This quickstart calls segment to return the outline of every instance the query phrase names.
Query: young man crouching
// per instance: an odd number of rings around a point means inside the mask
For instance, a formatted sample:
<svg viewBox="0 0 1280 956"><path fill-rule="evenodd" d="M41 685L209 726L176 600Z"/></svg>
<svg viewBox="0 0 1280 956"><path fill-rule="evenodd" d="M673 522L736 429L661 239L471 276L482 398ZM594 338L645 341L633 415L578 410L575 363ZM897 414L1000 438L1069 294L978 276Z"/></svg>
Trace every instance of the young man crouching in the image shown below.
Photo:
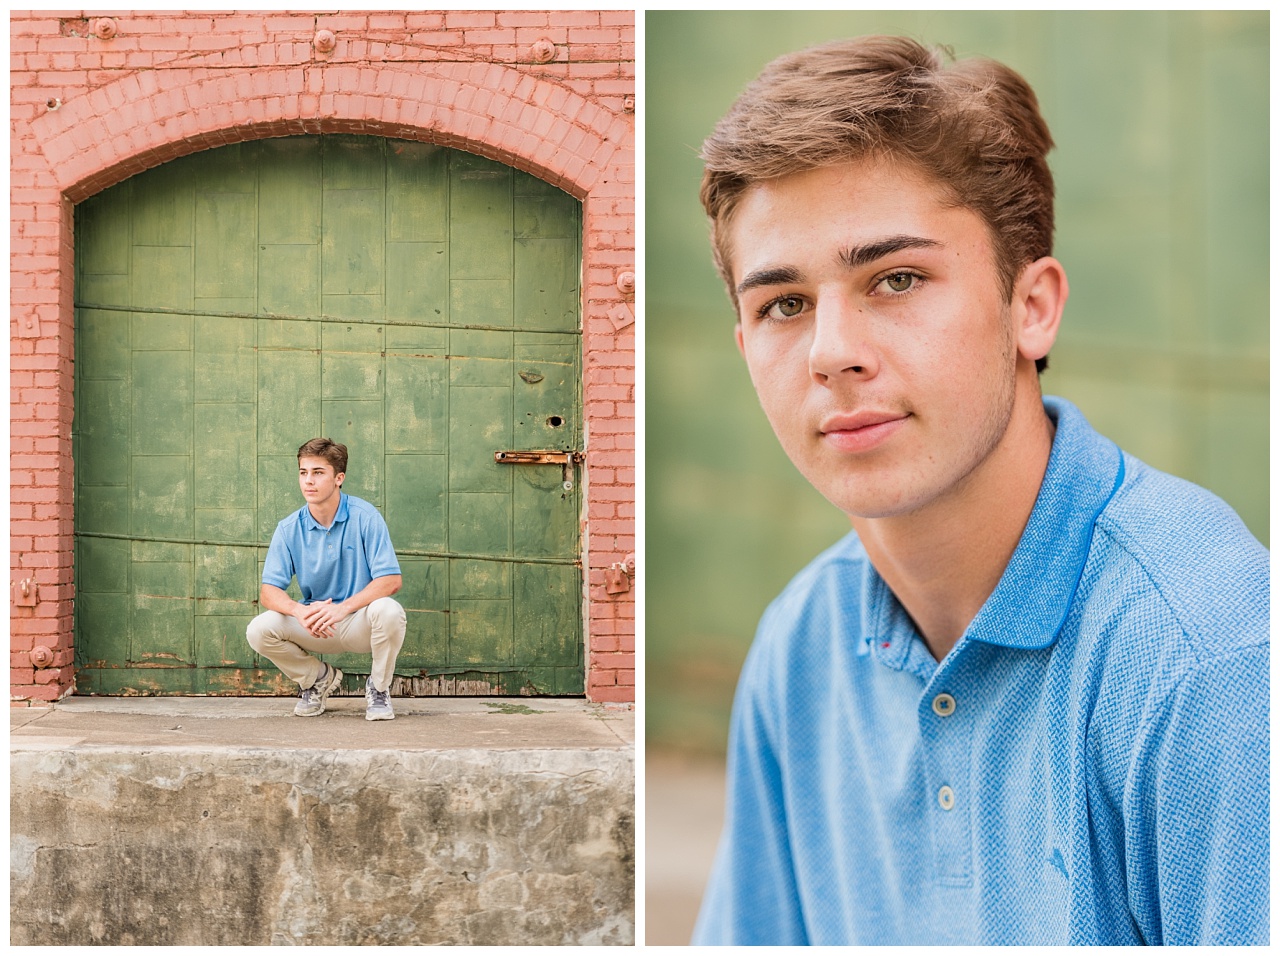
<svg viewBox="0 0 1280 956"><path fill-rule="evenodd" d="M366 687L366 720L394 719L389 693L397 656L405 638L406 616L402 606L390 597L401 588L402 576L385 521L372 504L341 492L347 465L347 448L326 438L315 438L298 449L299 483L306 505L277 524L264 566L259 602L266 610L250 623L246 637L255 651L268 659L301 688L301 697L293 712L307 718L324 712L326 698L341 686L342 672L308 653L363 653L373 657ZM285 591L296 576L303 601L295 602Z"/></svg>

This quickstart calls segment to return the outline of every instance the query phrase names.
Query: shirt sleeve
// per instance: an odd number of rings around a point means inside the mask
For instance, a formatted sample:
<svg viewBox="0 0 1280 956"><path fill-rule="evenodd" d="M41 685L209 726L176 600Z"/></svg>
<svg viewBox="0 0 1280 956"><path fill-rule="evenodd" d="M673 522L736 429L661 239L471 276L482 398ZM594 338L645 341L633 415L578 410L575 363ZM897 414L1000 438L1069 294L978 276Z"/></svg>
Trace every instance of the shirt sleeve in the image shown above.
<svg viewBox="0 0 1280 956"><path fill-rule="evenodd" d="M727 795L726 816L717 855L703 900L693 939L694 945L805 945L807 941L793 869L780 762L767 714L777 702L770 701L761 635L767 627L765 620L742 672L732 714L727 769Z"/></svg>
<svg viewBox="0 0 1280 956"><path fill-rule="evenodd" d="M284 589L288 588L295 575L295 567L285 541L285 536L278 525L273 534L263 568L262 583Z"/></svg>
<svg viewBox="0 0 1280 956"><path fill-rule="evenodd" d="M381 514L370 508L370 512L362 523L362 531L364 548L369 564L370 578L401 574L401 570L391 541L388 528Z"/></svg>
<svg viewBox="0 0 1280 956"><path fill-rule="evenodd" d="M1263 645L1205 661L1181 681L1138 745L1144 758L1131 777L1128 845L1131 909L1147 943L1167 945L1241 944L1267 945L1269 938L1269 648Z"/></svg>

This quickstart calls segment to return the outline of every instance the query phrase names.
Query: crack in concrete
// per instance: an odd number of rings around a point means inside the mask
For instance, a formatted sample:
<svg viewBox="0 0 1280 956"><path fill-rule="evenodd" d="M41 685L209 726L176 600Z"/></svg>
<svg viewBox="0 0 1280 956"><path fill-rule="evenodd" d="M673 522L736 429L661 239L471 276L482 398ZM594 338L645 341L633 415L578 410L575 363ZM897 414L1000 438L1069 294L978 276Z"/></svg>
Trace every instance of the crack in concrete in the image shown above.
<svg viewBox="0 0 1280 956"><path fill-rule="evenodd" d="M632 744L612 725L619 722L622 718L615 716L606 716L610 713L601 704L591 704L590 708L592 717L599 722L601 726L621 744L629 746Z"/></svg>
<svg viewBox="0 0 1280 956"><path fill-rule="evenodd" d="M604 772L595 768L572 773L560 771L542 770L530 770L526 771L528 776L537 777L548 777L568 780L580 777L593 776L598 776Z"/></svg>
<svg viewBox="0 0 1280 956"><path fill-rule="evenodd" d="M54 712L55 708L26 708L36 715L29 719L23 720L16 725L12 725L12 717L11 720L11 731L18 730L31 726L48 717Z"/></svg>
<svg viewBox="0 0 1280 956"><path fill-rule="evenodd" d="M81 843L73 842L44 843L35 848L34 854L57 850L79 850L104 848L114 848L124 850L131 848L126 845L109 843L93 842Z"/></svg>

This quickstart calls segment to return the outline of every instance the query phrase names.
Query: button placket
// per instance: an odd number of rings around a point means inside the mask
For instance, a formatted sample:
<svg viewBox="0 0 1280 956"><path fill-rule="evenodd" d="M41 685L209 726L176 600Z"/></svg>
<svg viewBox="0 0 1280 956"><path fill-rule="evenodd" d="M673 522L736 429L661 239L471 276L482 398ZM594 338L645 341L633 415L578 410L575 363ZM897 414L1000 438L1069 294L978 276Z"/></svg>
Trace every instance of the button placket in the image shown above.
<svg viewBox="0 0 1280 956"><path fill-rule="evenodd" d="M951 717L955 713L956 703L953 696L945 692L934 695L931 705L933 712L941 718ZM940 808L944 811L951 811L955 805L955 793L951 786L945 784L937 791L937 801Z"/></svg>
<svg viewBox="0 0 1280 956"><path fill-rule="evenodd" d="M922 697L918 713L926 757L925 806L933 837L935 878L944 885L970 885L972 878L971 814L967 802L972 728L971 721L961 714L957 696L951 690L943 691L934 689L952 681L955 675L954 667L943 665Z"/></svg>

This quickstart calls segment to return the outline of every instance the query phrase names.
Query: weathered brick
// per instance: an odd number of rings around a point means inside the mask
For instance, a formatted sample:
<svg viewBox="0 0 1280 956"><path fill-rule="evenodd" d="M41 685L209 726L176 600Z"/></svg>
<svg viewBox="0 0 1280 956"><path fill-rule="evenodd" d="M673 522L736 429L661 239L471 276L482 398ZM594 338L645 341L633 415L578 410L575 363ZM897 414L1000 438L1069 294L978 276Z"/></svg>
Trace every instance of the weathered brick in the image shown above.
<svg viewBox="0 0 1280 956"><path fill-rule="evenodd" d="M553 14L551 20L553 24L574 28L580 27L589 28L597 26L600 22L600 11L588 10L580 10L578 11L569 11L557 12Z"/></svg>
<svg viewBox="0 0 1280 956"><path fill-rule="evenodd" d="M23 686L15 684L11 688L11 696L36 701L52 702L58 700L65 695L67 688L52 684Z"/></svg>
<svg viewBox="0 0 1280 956"><path fill-rule="evenodd" d="M481 11L445 11L445 27L450 30L459 29L490 27L496 24L496 13Z"/></svg>
<svg viewBox="0 0 1280 956"><path fill-rule="evenodd" d="M465 38L468 44L508 44L515 45L517 41L517 30L505 28L492 28L490 29L470 29L466 31Z"/></svg>

